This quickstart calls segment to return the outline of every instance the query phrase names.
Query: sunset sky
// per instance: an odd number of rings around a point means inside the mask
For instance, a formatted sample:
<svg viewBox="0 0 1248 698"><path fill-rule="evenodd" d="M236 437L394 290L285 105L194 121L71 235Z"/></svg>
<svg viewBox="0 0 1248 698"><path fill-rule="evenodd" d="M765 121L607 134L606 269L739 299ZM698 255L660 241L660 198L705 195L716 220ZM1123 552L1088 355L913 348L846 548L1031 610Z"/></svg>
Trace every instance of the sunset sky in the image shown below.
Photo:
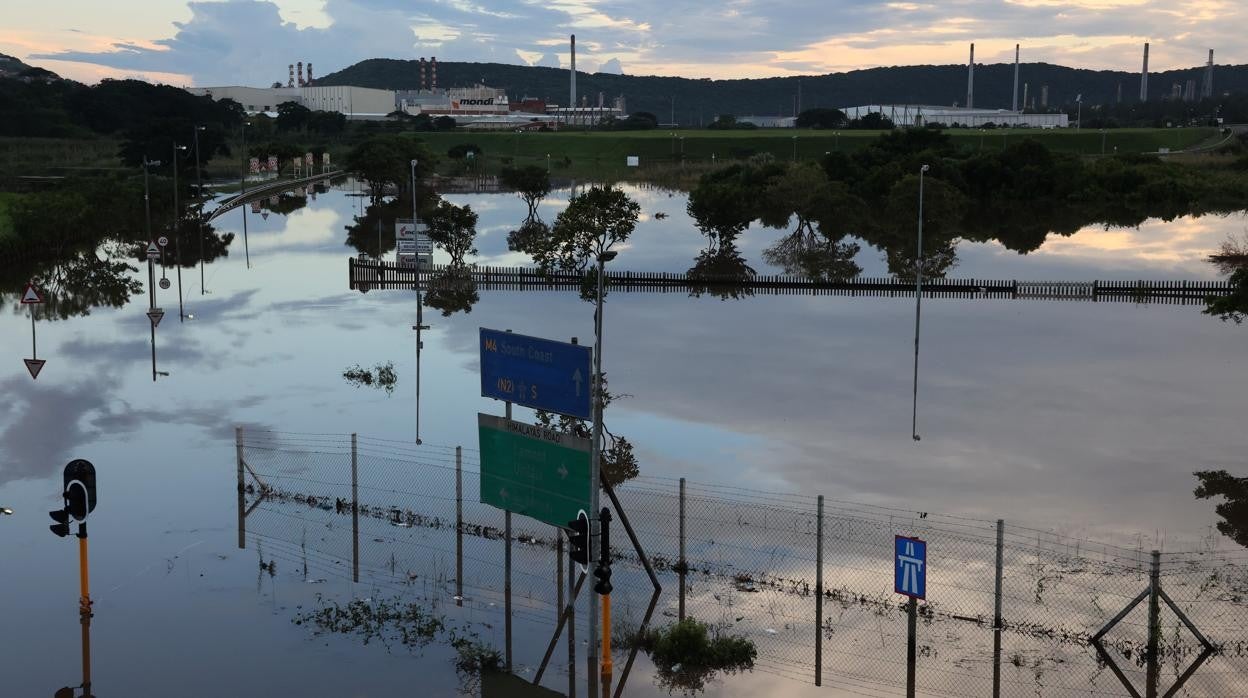
<svg viewBox="0 0 1248 698"><path fill-rule="evenodd" d="M52 3L8 3L0 27L0 51L80 81L93 82L106 77L138 77L181 85L264 84L286 79L286 65L300 60L313 63L320 76L367 58L437 56L439 60L567 66L567 34L577 33L580 70L720 78L837 72L883 65L966 62L968 43L976 42L978 63L1012 61L1014 43L1023 44L1023 62L1043 61L1078 67L1139 70L1143 42L1152 41L1150 67L1157 71L1203 64L1211 47L1220 65L1248 63L1244 37L1248 24L1248 3L1238 0L946 0L931 2L847 0L347 0L235 0L189 3L184 0L58 0Z"/></svg>

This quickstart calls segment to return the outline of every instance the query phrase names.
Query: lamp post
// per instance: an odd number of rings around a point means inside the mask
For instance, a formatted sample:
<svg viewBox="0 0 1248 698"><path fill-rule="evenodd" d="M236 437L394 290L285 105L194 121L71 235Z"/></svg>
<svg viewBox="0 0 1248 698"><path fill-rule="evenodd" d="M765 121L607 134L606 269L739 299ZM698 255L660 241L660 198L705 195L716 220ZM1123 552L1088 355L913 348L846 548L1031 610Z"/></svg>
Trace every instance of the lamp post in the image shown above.
<svg viewBox="0 0 1248 698"><path fill-rule="evenodd" d="M917 240L917 250L915 267L916 275L916 309L913 395L912 418L912 439L917 442L921 439L917 432L917 384L921 307L922 259L923 201L923 185L924 175L929 169L929 165L925 164L920 167L919 180L919 192Z"/></svg>
<svg viewBox="0 0 1248 698"><path fill-rule="evenodd" d="M834 131L834 150L839 152L839 131Z"/></svg>
<svg viewBox="0 0 1248 698"><path fill-rule="evenodd" d="M246 129L251 123L243 121L241 126L242 142L242 171L240 201L240 208L243 214L244 241L246 265L250 270L249 246L248 239L246 206L244 201L246 192L246 179L248 168L249 156L246 143Z"/></svg>
<svg viewBox="0 0 1248 698"><path fill-rule="evenodd" d="M199 238L199 249L201 277L201 296L205 294L204 247L204 239L202 207L203 197L202 171L200 161L200 152L198 138L198 133L205 130L206 126L198 125L193 127L193 138L196 161L197 189L197 193L201 202L200 215L198 216Z"/></svg>
<svg viewBox="0 0 1248 698"><path fill-rule="evenodd" d="M1101 154L1104 155L1106 151L1106 129L1102 128L1101 127L1100 132L1102 136L1101 143Z"/></svg>
<svg viewBox="0 0 1248 698"><path fill-rule="evenodd" d="M550 159L551 157L549 153L546 154L547 170L547 174L549 175L551 171L551 161Z"/></svg>
<svg viewBox="0 0 1248 698"><path fill-rule="evenodd" d="M422 331L430 328L423 323L423 301L421 287L421 266L422 262L419 247L417 247L415 258L416 264L416 286L418 306L417 311L417 323L413 328L417 333L416 393L416 444L421 446L420 429L421 366L421 354L423 347ZM412 159L410 163L411 169L411 183L413 231L414 236L418 242L420 235L418 228L416 178L417 159Z"/></svg>
<svg viewBox="0 0 1248 698"><path fill-rule="evenodd" d="M796 161L797 149L797 136L792 136L792 160L795 164Z"/></svg>
<svg viewBox="0 0 1248 698"><path fill-rule="evenodd" d="M180 240L181 232L181 215L179 206L178 187L178 151L185 151L188 147L178 145L175 140L173 144L173 155L171 162L173 173L173 194L174 216L173 230L175 246L175 264L177 275L179 302L179 312L180 322L184 322L185 316L183 304L183 296L181 274Z"/></svg>
<svg viewBox="0 0 1248 698"><path fill-rule="evenodd" d="M591 436L591 511L600 512L602 423L603 401L604 392L603 387L602 362L605 263L614 259L618 253L614 251L604 251L597 256L597 267L598 271L595 322L593 426ZM590 594L590 613L588 617L590 677L591 692L594 688L593 675L599 665L598 600L596 594ZM599 537L602 533L598 516L590 516L590 538L588 556L589 566L593 567L599 556Z"/></svg>
<svg viewBox="0 0 1248 698"><path fill-rule="evenodd" d="M1081 93L1076 97L1077 109L1077 117L1076 128L1077 132L1081 130L1081 117L1082 97Z"/></svg>

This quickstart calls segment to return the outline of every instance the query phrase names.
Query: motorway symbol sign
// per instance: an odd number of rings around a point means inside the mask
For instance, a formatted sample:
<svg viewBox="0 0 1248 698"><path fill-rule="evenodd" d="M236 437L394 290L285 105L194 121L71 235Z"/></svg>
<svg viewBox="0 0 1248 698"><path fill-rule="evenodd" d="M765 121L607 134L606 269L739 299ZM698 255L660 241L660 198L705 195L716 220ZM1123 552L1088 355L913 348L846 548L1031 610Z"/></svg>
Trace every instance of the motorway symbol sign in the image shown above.
<svg viewBox="0 0 1248 698"><path fill-rule="evenodd" d="M146 313L150 320L153 328L157 327L164 316L164 310L159 308L154 308Z"/></svg>
<svg viewBox="0 0 1248 698"><path fill-rule="evenodd" d="M537 409L583 419L592 417L590 404L591 348L489 329L481 328L480 333L481 395Z"/></svg>
<svg viewBox="0 0 1248 698"><path fill-rule="evenodd" d="M147 247L146 254L147 258L151 260L158 259L160 258L161 254L160 248L156 246L155 242L149 242L149 246Z"/></svg>
<svg viewBox="0 0 1248 698"><path fill-rule="evenodd" d="M926 542L919 539L897 535L895 539L895 592L912 598L925 599L927 569Z"/></svg>
<svg viewBox="0 0 1248 698"><path fill-rule="evenodd" d="M45 302L33 283L28 283L25 287L20 302L22 304L39 304Z"/></svg>
<svg viewBox="0 0 1248 698"><path fill-rule="evenodd" d="M166 290L170 288L171 283L168 278L162 278L158 283L161 289L165 289Z"/></svg>
<svg viewBox="0 0 1248 698"><path fill-rule="evenodd" d="M524 515L552 525L563 527L576 518L580 510L591 508L590 465L591 444L589 440L491 415L479 414L480 482L480 502Z"/></svg>
<svg viewBox="0 0 1248 698"><path fill-rule="evenodd" d="M168 238L164 236L160 236L157 241L160 247L166 247L168 244Z"/></svg>
<svg viewBox="0 0 1248 698"><path fill-rule="evenodd" d="M40 359L23 359L24 362L33 379L37 379L37 378L47 360Z"/></svg>

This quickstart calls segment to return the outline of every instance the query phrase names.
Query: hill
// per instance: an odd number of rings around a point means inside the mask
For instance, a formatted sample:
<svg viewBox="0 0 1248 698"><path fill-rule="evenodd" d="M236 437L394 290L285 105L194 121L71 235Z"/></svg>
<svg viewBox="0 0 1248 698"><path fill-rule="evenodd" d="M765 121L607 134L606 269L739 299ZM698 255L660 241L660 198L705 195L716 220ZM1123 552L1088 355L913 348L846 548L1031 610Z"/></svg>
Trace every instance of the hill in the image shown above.
<svg viewBox="0 0 1248 698"><path fill-rule="evenodd" d="M709 123L718 114L792 115L800 83L802 108L851 106L878 103L900 103L946 105L966 101L966 67L962 65L922 65L876 68L815 76L722 80L577 72L578 93L595 102L600 91L608 98L624 94L629 111L651 111L664 122L674 117L681 124ZM1027 63L1020 66L1020 100L1023 82L1029 84L1029 95L1039 107L1041 86L1048 85L1049 107L1073 106L1077 94L1082 94L1085 104L1115 104L1120 85L1124 104L1138 101L1139 73L1087 70L1042 63ZM438 62L440 86L466 86L482 82L505 89L511 98L528 96L565 104L569 93L569 72L565 69L486 63ZM351 85L388 89L416 89L418 78L418 61L371 58L315 80L317 85ZM980 107L1010 108L1013 82L1013 64L976 65L975 104ZM1170 95L1173 83L1184 85L1190 79L1202 84L1203 67L1150 74L1150 100L1159 100ZM1215 66L1215 94L1248 92L1248 65Z"/></svg>
<svg viewBox="0 0 1248 698"><path fill-rule="evenodd" d="M0 53L0 78L20 78L34 80L60 80L59 76L52 72L44 69L31 66L12 56Z"/></svg>

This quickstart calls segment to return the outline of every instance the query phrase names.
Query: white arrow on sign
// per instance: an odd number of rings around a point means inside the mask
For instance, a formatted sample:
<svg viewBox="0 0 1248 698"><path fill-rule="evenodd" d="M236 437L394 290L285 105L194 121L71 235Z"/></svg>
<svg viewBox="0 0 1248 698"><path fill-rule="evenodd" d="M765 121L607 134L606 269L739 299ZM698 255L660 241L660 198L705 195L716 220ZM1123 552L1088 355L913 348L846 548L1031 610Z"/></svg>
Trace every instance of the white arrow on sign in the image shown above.
<svg viewBox="0 0 1248 698"><path fill-rule="evenodd" d="M503 489L500 489L500 497L505 501L509 499L509 494L505 488L501 488Z"/></svg>
<svg viewBox="0 0 1248 698"><path fill-rule="evenodd" d="M146 251L147 259L158 259L161 254L160 250L154 242L149 242L149 245Z"/></svg>
<svg viewBox="0 0 1248 698"><path fill-rule="evenodd" d="M575 396L579 397L581 393L581 386L583 381L583 377L578 367L571 378L576 384L576 389Z"/></svg>
<svg viewBox="0 0 1248 698"><path fill-rule="evenodd" d="M557 471L558 476L559 475L561 479L565 479L568 475L568 471L565 465L561 464Z"/></svg>
<svg viewBox="0 0 1248 698"><path fill-rule="evenodd" d="M23 359L24 362L33 379L36 379L47 360L33 359Z"/></svg>
<svg viewBox="0 0 1248 698"><path fill-rule="evenodd" d="M153 328L157 327L164 316L164 309L156 308L148 311L146 314L149 318L152 324Z"/></svg>

